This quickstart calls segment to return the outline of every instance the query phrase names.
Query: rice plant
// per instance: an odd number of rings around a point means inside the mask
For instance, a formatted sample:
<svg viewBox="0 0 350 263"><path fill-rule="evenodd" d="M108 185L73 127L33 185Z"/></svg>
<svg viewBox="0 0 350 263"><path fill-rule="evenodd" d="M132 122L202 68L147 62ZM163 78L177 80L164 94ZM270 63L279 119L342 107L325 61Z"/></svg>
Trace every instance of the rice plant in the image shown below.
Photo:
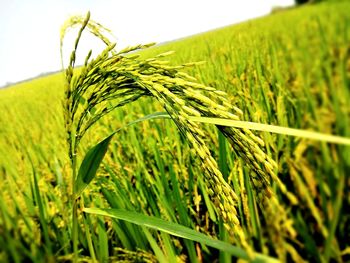
<svg viewBox="0 0 350 263"><path fill-rule="evenodd" d="M78 28L78 36L65 73L38 79L0 91L0 132L0 257L3 262L131 261L154 262L230 262L240 259L261 261L303 262L347 262L349 255L349 161L350 113L348 104L350 20L347 1L306 6L277 13L255 21L221 29L162 45L141 45L118 51L107 37L108 29L86 17L73 17L63 26L61 44L65 34L73 26ZM88 54L84 66L76 66L75 58L81 42L88 31L104 42L107 48L97 57ZM206 60L205 64L187 62ZM65 112L62 116L62 100Z"/></svg>
<svg viewBox="0 0 350 263"><path fill-rule="evenodd" d="M87 154L77 173L77 150L80 142L86 132L101 118L114 109L136 100L142 96L151 96L157 99L175 123L179 130L191 145L201 159L202 167L205 174L205 181L208 192L219 210L225 226L230 232L236 243L240 244L253 255L239 222L236 210L237 196L233 190L223 178L216 162L212 156L204 141L205 134L198 124L190 120L188 116L200 116L217 117L238 120L241 110L231 105L226 98L226 93L197 83L195 79L178 70L195 63L191 63L180 66L170 66L158 59L169 55L169 51L147 60L137 60L138 55L126 56L130 52L149 47L149 45L132 47L118 52L113 51L114 46L102 33L99 24L90 21L89 13L84 20L80 18L74 19L65 25L62 32L66 32L66 27L75 25L77 21L83 24L78 34L68 67L66 71L65 110L65 119L70 158L72 167L73 227L73 238L75 255L77 252L77 199L83 189L93 178L99 165L103 158L109 142L114 134L110 136ZM262 193L261 198L265 198L264 191L269 191L269 200L273 200L273 206L280 206L269 189L270 176L274 178L283 186L275 175L276 164L263 150L264 143L260 138L248 130L242 130L220 127L223 134L229 138L238 154L246 159L248 164L253 168L256 174L252 179L257 190ZM90 53L86 58L85 63L77 77L74 76L75 55L81 35L85 27L106 43L107 47L97 58L89 61ZM209 92L207 97L203 91Z"/></svg>

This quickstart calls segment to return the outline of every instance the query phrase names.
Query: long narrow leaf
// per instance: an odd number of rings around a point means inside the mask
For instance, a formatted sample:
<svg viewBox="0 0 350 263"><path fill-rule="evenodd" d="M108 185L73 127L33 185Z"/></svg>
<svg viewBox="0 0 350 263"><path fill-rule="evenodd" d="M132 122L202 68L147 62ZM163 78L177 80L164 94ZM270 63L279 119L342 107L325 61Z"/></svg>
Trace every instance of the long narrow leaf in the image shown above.
<svg viewBox="0 0 350 263"><path fill-rule="evenodd" d="M229 119L215 118L203 117L199 117L191 116L188 120L199 122L218 125L223 126L228 126L238 128L242 128L260 131L262 131L280 134L311 139L315 140L324 141L329 143L333 143L346 145L350 145L350 138L327 134L311 131L301 129L297 129L272 125L258 123L245 121L238 121Z"/></svg>
<svg viewBox="0 0 350 263"><path fill-rule="evenodd" d="M49 237L49 232L46 218L45 213L45 209L39 186L36 170L35 171L34 165L30 157L29 158L32 166L33 176L33 182L34 194L35 200L38 206L40 224L42 228L44 239L47 247L46 248L47 253L51 253L51 241Z"/></svg>
<svg viewBox="0 0 350 263"><path fill-rule="evenodd" d="M108 209L88 208L84 208L83 211L87 213L110 217L122 220L136 224L140 226L144 226L170 234L179 237L195 241L231 254L239 258L250 260L247 253L241 248L232 245L226 242L214 239L206 235L184 226L176 223L166 221L162 219L150 216L145 215L132 211L128 211L120 209ZM256 253L254 258L251 262L279 262L275 259L258 253Z"/></svg>
<svg viewBox="0 0 350 263"><path fill-rule="evenodd" d="M114 134L125 128L143 121L145 121L153 119L171 119L170 115L168 113L164 112L157 112L150 114L143 117L142 117L130 122L118 129L114 132L112 133Z"/></svg>
<svg viewBox="0 0 350 263"><path fill-rule="evenodd" d="M74 189L75 197L78 198L84 190L89 184L95 176L100 165L104 157L107 150L109 144L113 136L122 129L140 122L152 119L169 118L171 117L165 112L155 112L157 113L150 114L131 122L120 128L98 143L89 150L86 154L80 166L77 177L74 184Z"/></svg>
<svg viewBox="0 0 350 263"><path fill-rule="evenodd" d="M103 159L108 147L110 141L115 133L113 133L97 144L88 151L83 160L80 166L77 178L74 184L75 198L79 197L83 190L85 189L95 176L98 168Z"/></svg>

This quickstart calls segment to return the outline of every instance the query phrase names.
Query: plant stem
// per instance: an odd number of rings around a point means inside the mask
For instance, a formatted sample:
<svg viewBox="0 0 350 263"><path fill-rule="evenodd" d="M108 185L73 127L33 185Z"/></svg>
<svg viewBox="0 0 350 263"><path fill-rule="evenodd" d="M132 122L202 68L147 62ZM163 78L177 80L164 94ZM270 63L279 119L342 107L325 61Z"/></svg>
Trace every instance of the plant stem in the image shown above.
<svg viewBox="0 0 350 263"><path fill-rule="evenodd" d="M72 238L73 244L74 262L76 263L78 260L78 213L77 209L78 203L75 197L74 184L76 176L76 155L75 151L72 152L74 152L72 156Z"/></svg>
<svg viewBox="0 0 350 263"><path fill-rule="evenodd" d="M86 215L82 214L82 217L85 229L86 238L88 246L92 260L93 263L97 262L94 248L91 235L90 228L91 223L87 218L88 215ZM80 198L80 208L83 209L84 209L84 199L82 198Z"/></svg>

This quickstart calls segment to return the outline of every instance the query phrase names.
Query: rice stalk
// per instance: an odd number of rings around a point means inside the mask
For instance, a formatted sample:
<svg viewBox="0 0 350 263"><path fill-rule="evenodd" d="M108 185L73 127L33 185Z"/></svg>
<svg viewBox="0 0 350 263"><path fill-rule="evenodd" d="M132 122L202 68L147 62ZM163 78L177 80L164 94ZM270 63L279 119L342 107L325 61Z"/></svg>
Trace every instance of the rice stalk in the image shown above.
<svg viewBox="0 0 350 263"><path fill-rule="evenodd" d="M80 142L87 131L100 119L113 110L146 96L154 97L168 113L181 132L200 158L208 191L220 214L227 229L235 239L240 244L251 252L237 215L236 209L238 200L238 196L224 179L216 161L212 156L205 142L206 136L199 123L190 120L190 116L216 117L240 121L243 112L229 102L226 93L199 83L192 77L180 71L191 66L198 65L198 63L189 63L178 66L171 66L168 62L158 59L168 56L169 52L164 53L152 58L142 60L132 52L151 46L152 44L130 47L118 52L114 50L115 46L104 34L105 28L94 22L90 21L90 13L84 20L80 17L68 20L63 28L61 36L61 46L66 30L72 26L81 25L70 59L69 65L65 72L66 77L65 100L64 104L65 112L65 121L70 157L74 171L76 163L75 159ZM262 139L247 129L238 129L230 127L216 126L228 139L236 153L246 161L246 165L250 167L252 171L251 179L260 201L267 210L268 216L273 216L284 211L270 188L271 181L275 181L283 192L289 194L286 188L276 175L277 166L273 159L265 153L264 143ZM74 72L75 57L76 51L81 35L86 28L106 44L105 50L92 60L89 53L79 75ZM283 223L289 231L293 231L292 226ZM282 220L287 220L282 212ZM76 177L74 172L72 180Z"/></svg>

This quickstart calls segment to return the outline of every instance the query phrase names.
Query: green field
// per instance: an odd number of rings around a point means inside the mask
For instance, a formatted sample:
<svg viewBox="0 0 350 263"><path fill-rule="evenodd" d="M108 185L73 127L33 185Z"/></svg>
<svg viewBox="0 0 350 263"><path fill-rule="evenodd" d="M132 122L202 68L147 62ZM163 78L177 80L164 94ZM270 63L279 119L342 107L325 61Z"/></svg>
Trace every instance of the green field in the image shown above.
<svg viewBox="0 0 350 263"><path fill-rule="evenodd" d="M124 128L114 135L97 174L78 201L77 236L80 262L231 262L240 257L268 262L278 259L283 262L350 262L350 146L268 132L252 131L264 141L263 152L278 164L267 186L262 186L248 156L233 145L215 125L198 124L205 135L204 140L224 179L238 197L233 213L238 220L242 234L232 233L222 212L221 204L211 195L213 185L208 184L203 162L196 151L171 119L152 119ZM189 62L206 61L185 70L202 84L227 92L229 102L242 111L241 120L330 134L350 138L350 1L331 1L277 12L265 17L157 46L140 51L140 61L171 50L176 52L164 58L172 65L181 65ZM64 116L64 74L60 73L18 84L0 90L0 262L68 262L76 260L73 246L72 213L72 167L69 159ZM116 109L100 120L82 139L77 155L78 166L87 151L99 141L128 123L149 114L164 111L160 102L151 97L142 97L136 101ZM83 208L114 208L105 217L83 212ZM182 233L179 224L214 239ZM170 230L165 230L164 221L176 223L169 225ZM264 166L259 163L262 174L266 171ZM213 239L223 241L215 246Z"/></svg>

